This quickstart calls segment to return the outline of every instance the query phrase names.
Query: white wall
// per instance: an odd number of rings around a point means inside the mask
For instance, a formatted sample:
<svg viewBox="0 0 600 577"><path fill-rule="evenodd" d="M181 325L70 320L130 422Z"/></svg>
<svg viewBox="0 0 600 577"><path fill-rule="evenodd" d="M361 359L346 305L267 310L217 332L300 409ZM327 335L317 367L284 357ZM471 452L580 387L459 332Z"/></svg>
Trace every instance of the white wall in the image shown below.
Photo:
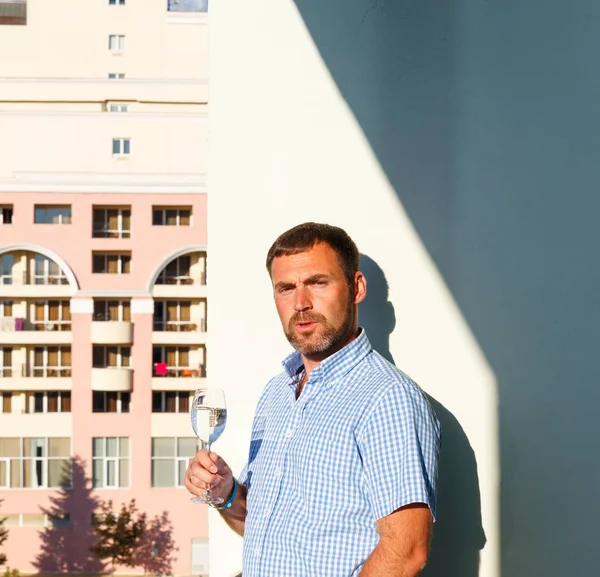
<svg viewBox="0 0 600 577"><path fill-rule="evenodd" d="M441 481L447 501L440 503L439 525L446 540L462 531L452 526L450 499L464 499L468 535L457 544L463 549L452 552L449 542L435 544L437 554L470 556L460 577L475 577L479 551L483 544L481 521L487 541L481 555L481 577L499 576L499 481L496 380L494 374L431 257L421 241L351 109L347 105L292 1L259 0L251 3L235 0L211 6L211 150L209 207L211 334L211 384L224 386L229 392L229 422L227 432L215 447L238 471L244 463L253 407L265 383L289 349L276 318L263 261L270 244L281 231L309 219L343 226L372 261L365 261L372 292L361 314L380 348L437 400L451 451L457 451L458 483L448 451ZM240 569L239 542L214 515L210 522L211 577L228 577ZM389 303L377 265L389 282ZM254 92L241 90L251 79L257 88ZM437 577L455 575L432 569ZM353 67L353 56L349 53L346 66Z"/></svg>

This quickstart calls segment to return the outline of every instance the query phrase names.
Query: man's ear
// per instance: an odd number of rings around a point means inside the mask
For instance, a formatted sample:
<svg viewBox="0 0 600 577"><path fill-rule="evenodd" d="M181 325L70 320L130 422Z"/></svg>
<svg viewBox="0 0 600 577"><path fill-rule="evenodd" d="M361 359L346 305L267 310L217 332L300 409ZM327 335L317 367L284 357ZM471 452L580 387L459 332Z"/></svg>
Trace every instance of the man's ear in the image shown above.
<svg viewBox="0 0 600 577"><path fill-rule="evenodd" d="M354 282L354 303L357 304L361 303L366 297L367 293L367 282L366 278L363 273L359 271L360 272L355 273Z"/></svg>

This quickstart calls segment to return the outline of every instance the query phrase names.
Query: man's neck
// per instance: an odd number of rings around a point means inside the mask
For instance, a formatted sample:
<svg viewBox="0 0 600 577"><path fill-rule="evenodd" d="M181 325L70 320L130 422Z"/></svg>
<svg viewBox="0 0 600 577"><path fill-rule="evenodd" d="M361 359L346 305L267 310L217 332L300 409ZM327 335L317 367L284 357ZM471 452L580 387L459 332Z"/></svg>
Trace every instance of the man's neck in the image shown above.
<svg viewBox="0 0 600 577"><path fill-rule="evenodd" d="M346 337L334 344L330 349L314 355L302 355L303 364L304 364L305 375L304 382L309 378L311 371L317 367L322 361L331 356L346 346L358 337L359 332L358 327L353 327Z"/></svg>

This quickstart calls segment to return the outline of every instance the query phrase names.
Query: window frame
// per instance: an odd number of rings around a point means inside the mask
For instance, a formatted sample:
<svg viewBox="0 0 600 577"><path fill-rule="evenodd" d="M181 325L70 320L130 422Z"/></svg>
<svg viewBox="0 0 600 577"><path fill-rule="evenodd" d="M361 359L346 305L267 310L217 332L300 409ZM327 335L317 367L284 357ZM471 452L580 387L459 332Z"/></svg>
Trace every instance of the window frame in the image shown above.
<svg viewBox="0 0 600 577"><path fill-rule="evenodd" d="M151 482L150 484L152 489L176 489L184 487L184 482L180 482L179 468L182 463L186 468L189 461L202 446L202 442L196 437L180 436L174 437L151 437ZM154 463L157 461L168 461L173 459L173 464L174 484L170 486L156 486L154 476ZM154 439L171 439L173 442L173 456L154 456ZM178 455L178 439L191 439L196 441L196 448L194 454L190 455Z"/></svg>
<svg viewBox="0 0 600 577"><path fill-rule="evenodd" d="M67 351L70 357L72 354L72 349L70 345L44 345L32 347L29 351L28 357L30 361L29 365L33 377L38 378L70 377L72 369L72 356L70 365L63 364L63 356ZM51 349L56 349L57 353L58 365L49 365L48 362L49 353ZM43 363L40 365L36 365L36 351L42 350Z"/></svg>
<svg viewBox="0 0 600 577"><path fill-rule="evenodd" d="M130 205L121 205L117 206L105 205L96 205L92 207L92 238L131 238L131 232L132 210ZM110 217L108 213L111 211L117 211L117 228L113 229L109 228L110 224ZM102 220L102 229L96 228L98 220ZM129 228L125 229L124 222L128 217L129 221ZM102 212L102 218L97 220L96 216L97 212Z"/></svg>
<svg viewBox="0 0 600 577"><path fill-rule="evenodd" d="M129 369L132 368L132 364L131 345L110 345L92 344L92 368L105 369L125 368ZM117 365L108 365L109 355L109 349L116 349L116 353ZM101 365L96 365L96 351L103 349L103 361ZM123 354L123 349L129 349L129 354ZM124 357L128 359L128 364L123 364Z"/></svg>
<svg viewBox="0 0 600 577"><path fill-rule="evenodd" d="M19 456L9 457L0 457L0 461L7 463L7 468L6 477L9 483L5 486L0 485L1 490L37 490L60 489L68 489L72 488L73 465L73 458L72 453L73 445L71 437L1 437L0 441L6 439L18 439L19 451ZM49 472L49 466L51 461L67 461L69 465L69 474L70 482L68 486L59 485L50 485ZM68 454L59 456L49 456L49 447L50 441L55 439L68 439L69 443ZM25 447L27 440L32 441L43 441L43 456L31 455L27 456ZM40 475L42 483L34 486L25 486L25 463L30 461L30 481L32 484L37 475ZM12 461L18 461L18 486L11 486L12 476L12 467L10 466Z"/></svg>
<svg viewBox="0 0 600 577"><path fill-rule="evenodd" d="M166 226L185 227L189 227L193 225L193 206L161 206L157 205L152 207L152 226ZM172 224L167 221L167 212L175 212L175 223ZM188 224L181 223L182 217L182 212L188 212ZM155 222L155 217L160 214L160 222Z"/></svg>
<svg viewBox="0 0 600 577"><path fill-rule="evenodd" d="M12 377L13 368L13 351L14 347L12 346L0 345L0 378L8 378ZM8 365L5 364L5 353L7 353L10 360L10 364Z"/></svg>
<svg viewBox="0 0 600 577"><path fill-rule="evenodd" d="M123 53L126 49L126 34L109 34L109 40L108 44L110 53L117 54Z"/></svg>
<svg viewBox="0 0 600 577"><path fill-rule="evenodd" d="M131 437L92 437L92 487L95 489L122 489L131 487L131 462L132 460ZM94 476L94 462L102 460L102 475L103 485L97 485ZM108 462L115 462L115 473L116 485L107 485L108 473ZM110 439L116 439L117 455L108 457L107 453L107 441ZM121 461L126 461L128 485L124 486L120 486L121 468ZM94 441L101 438L103 442L103 451L101 456L95 456L94 451L95 446ZM128 446L126 458L120 455L121 447L121 439L127 439Z"/></svg>
<svg viewBox="0 0 600 577"><path fill-rule="evenodd" d="M119 158L126 158L131 156L131 137L112 137L112 156ZM115 150L115 145L118 143L117 150Z"/></svg>
<svg viewBox="0 0 600 577"><path fill-rule="evenodd" d="M71 399L72 401L71 391L55 390L50 389L45 391L27 391L25 399L25 414L71 414ZM52 394L57 393L57 411L48 411L48 400L50 392ZM40 411L35 410L36 398L37 395L42 395L42 410ZM69 398L69 410L65 410L64 407L66 398Z"/></svg>
<svg viewBox="0 0 600 577"><path fill-rule="evenodd" d="M131 322L131 301L129 300L94 299L93 322ZM117 303L117 320L110 318L110 303ZM96 312L96 306L101 304L104 304L105 308L105 312ZM127 320L124 314L126 309L129 309L128 318Z"/></svg>
<svg viewBox="0 0 600 577"><path fill-rule="evenodd" d="M72 205L54 204L34 204L34 224L59 225L67 225L72 224ZM49 221L47 211L52 210L60 210L63 209L69 212L67 215L59 213L57 222ZM38 221L38 211L43 211L44 219L43 221Z"/></svg>
<svg viewBox="0 0 600 577"><path fill-rule="evenodd" d="M131 392L103 391L92 391L92 413L101 414L129 414L131 411ZM109 404L108 395L113 394L117 396L116 400L115 411L108 410ZM98 395L102 395L103 410L96 410L96 398ZM124 394L128 396L128 402L124 403L123 398ZM123 410L123 404L127 405L127 410Z"/></svg>
<svg viewBox="0 0 600 577"><path fill-rule="evenodd" d="M47 325L55 325L59 331L71 331L72 319L70 309L70 300L64 299L49 299L45 300L39 299L27 304L30 308L30 318L34 319L29 322L34 326L34 330L42 330L37 327L42 327L46 330L50 330ZM51 303L58 303L58 319L52 320L50 316ZM44 317L41 321L37 319L37 308L41 303L44 307ZM68 311L68 318L64 318L67 316Z"/></svg>
<svg viewBox="0 0 600 577"><path fill-rule="evenodd" d="M191 391L158 391L154 390L152 393L152 403L151 412L154 414L184 414L189 412L194 393ZM167 395L171 393L175 395L175 411L167 411ZM187 409L182 409L181 404L181 396L188 394L188 399L187 403L188 405ZM160 395L161 411L155 411L155 395Z"/></svg>
<svg viewBox="0 0 600 577"><path fill-rule="evenodd" d="M116 275L131 274L132 259L132 255L130 251L118 252L112 252L92 251L92 274L114 274ZM117 257L117 272L112 272L108 271L109 257ZM104 270L102 271L95 270L95 259L98 257L104 257ZM129 271L123 271L127 264L123 259L128 258L129 266Z"/></svg>
<svg viewBox="0 0 600 577"><path fill-rule="evenodd" d="M0 207L0 225L8 225L13 224L14 218L14 205L2 204Z"/></svg>

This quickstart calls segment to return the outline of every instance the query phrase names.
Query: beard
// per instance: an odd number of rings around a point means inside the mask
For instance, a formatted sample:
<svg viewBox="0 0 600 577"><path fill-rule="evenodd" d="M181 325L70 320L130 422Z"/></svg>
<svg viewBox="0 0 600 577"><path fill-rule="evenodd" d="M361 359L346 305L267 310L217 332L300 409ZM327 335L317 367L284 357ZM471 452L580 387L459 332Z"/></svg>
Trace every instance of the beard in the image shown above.
<svg viewBox="0 0 600 577"><path fill-rule="evenodd" d="M302 355L307 356L322 353L334 347L348 335L353 324L353 304L349 304L345 316L341 324L337 327L330 323L327 318L320 314L316 313L306 313L300 312L296 313L291 317L287 328L284 332L288 340L294 349ZM295 330L295 324L299 322L314 322L318 325L312 333L308 335L298 334Z"/></svg>

